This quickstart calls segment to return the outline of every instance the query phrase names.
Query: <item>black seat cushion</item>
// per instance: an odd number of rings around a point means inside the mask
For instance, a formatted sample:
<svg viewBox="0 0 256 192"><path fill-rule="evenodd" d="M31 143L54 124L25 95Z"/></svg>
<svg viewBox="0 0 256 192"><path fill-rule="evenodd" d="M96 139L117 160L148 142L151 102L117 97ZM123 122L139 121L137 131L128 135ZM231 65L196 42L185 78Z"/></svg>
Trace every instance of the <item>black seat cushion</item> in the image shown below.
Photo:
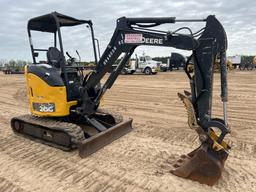
<svg viewBox="0 0 256 192"><path fill-rule="evenodd" d="M65 60L63 60L63 56L61 52L55 47L50 47L47 52L47 56L48 62L49 64L57 68L60 68L61 67L61 63Z"/></svg>

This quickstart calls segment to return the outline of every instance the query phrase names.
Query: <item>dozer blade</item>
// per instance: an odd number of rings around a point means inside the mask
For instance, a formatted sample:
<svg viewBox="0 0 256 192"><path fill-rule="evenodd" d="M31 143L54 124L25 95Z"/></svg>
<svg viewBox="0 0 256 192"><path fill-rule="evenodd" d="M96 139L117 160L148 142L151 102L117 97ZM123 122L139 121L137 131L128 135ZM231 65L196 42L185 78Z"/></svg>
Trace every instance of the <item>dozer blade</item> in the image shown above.
<svg viewBox="0 0 256 192"><path fill-rule="evenodd" d="M80 143L78 147L80 157L83 158L84 158L95 152L105 146L109 144L115 140L126 134L132 130L132 119L130 119L130 120L119 123L114 126L109 128L105 131L99 133L81 142Z"/></svg>
<svg viewBox="0 0 256 192"><path fill-rule="evenodd" d="M198 148L190 153L186 155L182 155L180 159L174 165L175 169L171 171L170 172L175 175L180 177L197 181L202 184L206 184L211 186L214 185L221 176L222 171L224 166L224 163L227 158L228 154L224 151L223 150L219 151L214 151L208 147L208 144L204 143Z"/></svg>

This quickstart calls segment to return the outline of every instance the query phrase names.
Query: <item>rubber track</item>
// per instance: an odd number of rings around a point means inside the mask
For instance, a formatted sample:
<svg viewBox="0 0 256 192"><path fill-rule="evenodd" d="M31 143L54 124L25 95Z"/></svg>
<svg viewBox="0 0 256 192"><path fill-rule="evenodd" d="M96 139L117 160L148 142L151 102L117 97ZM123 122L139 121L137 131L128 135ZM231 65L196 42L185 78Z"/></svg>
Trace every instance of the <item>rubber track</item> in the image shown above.
<svg viewBox="0 0 256 192"><path fill-rule="evenodd" d="M82 130L80 126L77 125L72 123L64 122L60 121L45 117L37 117L32 115L26 114L27 115L17 116L19 117L14 117L14 119L17 119L26 123L32 124L36 126L38 125L41 126L46 127L46 128L51 130L62 131L68 134L71 138L71 140L72 144L71 149L76 148L81 141L85 139L83 130ZM62 147L61 146L57 146L57 144L51 143L50 142L39 139L40 140L42 140L42 142L45 142L51 145L53 144L54 146L62 149ZM17 134L22 135L24 135L25 134L19 133ZM25 136L31 137L33 136L26 135ZM37 140L38 140L38 138L36 138Z"/></svg>

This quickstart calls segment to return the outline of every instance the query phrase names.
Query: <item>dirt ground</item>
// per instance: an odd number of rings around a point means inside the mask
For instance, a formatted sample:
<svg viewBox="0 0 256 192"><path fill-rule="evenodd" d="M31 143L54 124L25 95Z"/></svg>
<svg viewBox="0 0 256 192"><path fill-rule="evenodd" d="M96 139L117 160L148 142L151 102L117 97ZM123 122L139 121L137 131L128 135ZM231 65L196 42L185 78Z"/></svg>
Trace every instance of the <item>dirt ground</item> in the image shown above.
<svg viewBox="0 0 256 192"><path fill-rule="evenodd" d="M111 90L105 95L105 107L115 110L128 117L132 117L134 130L128 134L87 158L82 159L77 155L77 151L65 152L16 136L12 133L9 123L11 117L28 113L28 107L26 102L24 85L25 81L23 75L0 75L0 191L7 192L34 192L38 191L50 192L109 191L164 191L188 191L192 192L215 191L231 192L240 191L256 191L256 120L255 116L256 100L256 72L232 71L229 75L229 93L228 116L232 131L228 139L234 143L223 172L222 177L217 184L211 187L177 177L169 173L172 168L172 163L182 154L190 152L198 146L197 135L187 125L187 117L183 105L177 96L177 92L181 92L189 87L185 74L181 72L172 72L160 73L154 76L137 75L125 76L120 76ZM222 105L220 101L219 76L217 73L216 77L213 115L222 116Z"/></svg>

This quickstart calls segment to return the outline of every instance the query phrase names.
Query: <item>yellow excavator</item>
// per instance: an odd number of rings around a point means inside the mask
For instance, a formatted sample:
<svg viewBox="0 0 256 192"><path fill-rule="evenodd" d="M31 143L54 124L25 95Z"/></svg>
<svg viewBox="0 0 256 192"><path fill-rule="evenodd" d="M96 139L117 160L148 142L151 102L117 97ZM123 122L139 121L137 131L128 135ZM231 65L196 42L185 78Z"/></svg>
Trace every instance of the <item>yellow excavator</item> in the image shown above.
<svg viewBox="0 0 256 192"><path fill-rule="evenodd" d="M232 60L227 59L226 62L226 66L228 71L230 71L234 69L233 65L231 61ZM220 70L220 61L218 58L215 62L214 69L215 72L220 72L221 68Z"/></svg>
<svg viewBox="0 0 256 192"><path fill-rule="evenodd" d="M217 58L214 64L214 72L215 72L219 73L220 71L220 60L218 59ZM226 66L228 71L230 71L234 69L234 68L233 64L231 60L227 59L226 62ZM187 68L186 70L190 72L193 72L194 68L194 66L193 62L191 62L186 66Z"/></svg>
<svg viewBox="0 0 256 192"><path fill-rule="evenodd" d="M201 144L197 149L190 153L181 157L174 166L173 174L185 178L198 181L205 184L212 185L219 179L226 160L228 156L230 147L223 139L229 132L227 120L227 83L226 58L227 40L225 30L217 19L211 15L204 19L177 19L173 17L132 18L122 17L117 20L117 25L112 37L105 51L97 62L97 55L92 20L81 20L55 12L30 19L27 26L33 63L26 66L25 74L31 114L11 118L11 127L15 133L63 150L70 150L78 148L80 157L86 157L118 138L132 130L132 119L126 121L119 115L104 111L99 108L102 98L106 91L111 88L120 73L136 48L142 45L171 47L192 52L186 66L192 58L194 62L194 72L185 71L190 83L190 90L178 95L184 104L188 114L188 125L198 134ZM80 26L88 26L91 31L91 39L94 52L96 67L90 74L83 74L83 69L67 51L66 55L69 59L67 63L61 36L61 29L65 27ZM223 119L212 117L212 102L214 62L218 56L220 60L221 88L221 97L223 104ZM186 23L205 22L205 27L194 33L187 26L169 31L165 31L151 28L165 24ZM34 48L31 31L50 33L53 37L53 43L49 42L50 46L45 48ZM121 54L124 55L116 67L102 84L101 81ZM38 58L40 52L47 56L47 61L40 62ZM184 30L189 30L186 34Z"/></svg>

